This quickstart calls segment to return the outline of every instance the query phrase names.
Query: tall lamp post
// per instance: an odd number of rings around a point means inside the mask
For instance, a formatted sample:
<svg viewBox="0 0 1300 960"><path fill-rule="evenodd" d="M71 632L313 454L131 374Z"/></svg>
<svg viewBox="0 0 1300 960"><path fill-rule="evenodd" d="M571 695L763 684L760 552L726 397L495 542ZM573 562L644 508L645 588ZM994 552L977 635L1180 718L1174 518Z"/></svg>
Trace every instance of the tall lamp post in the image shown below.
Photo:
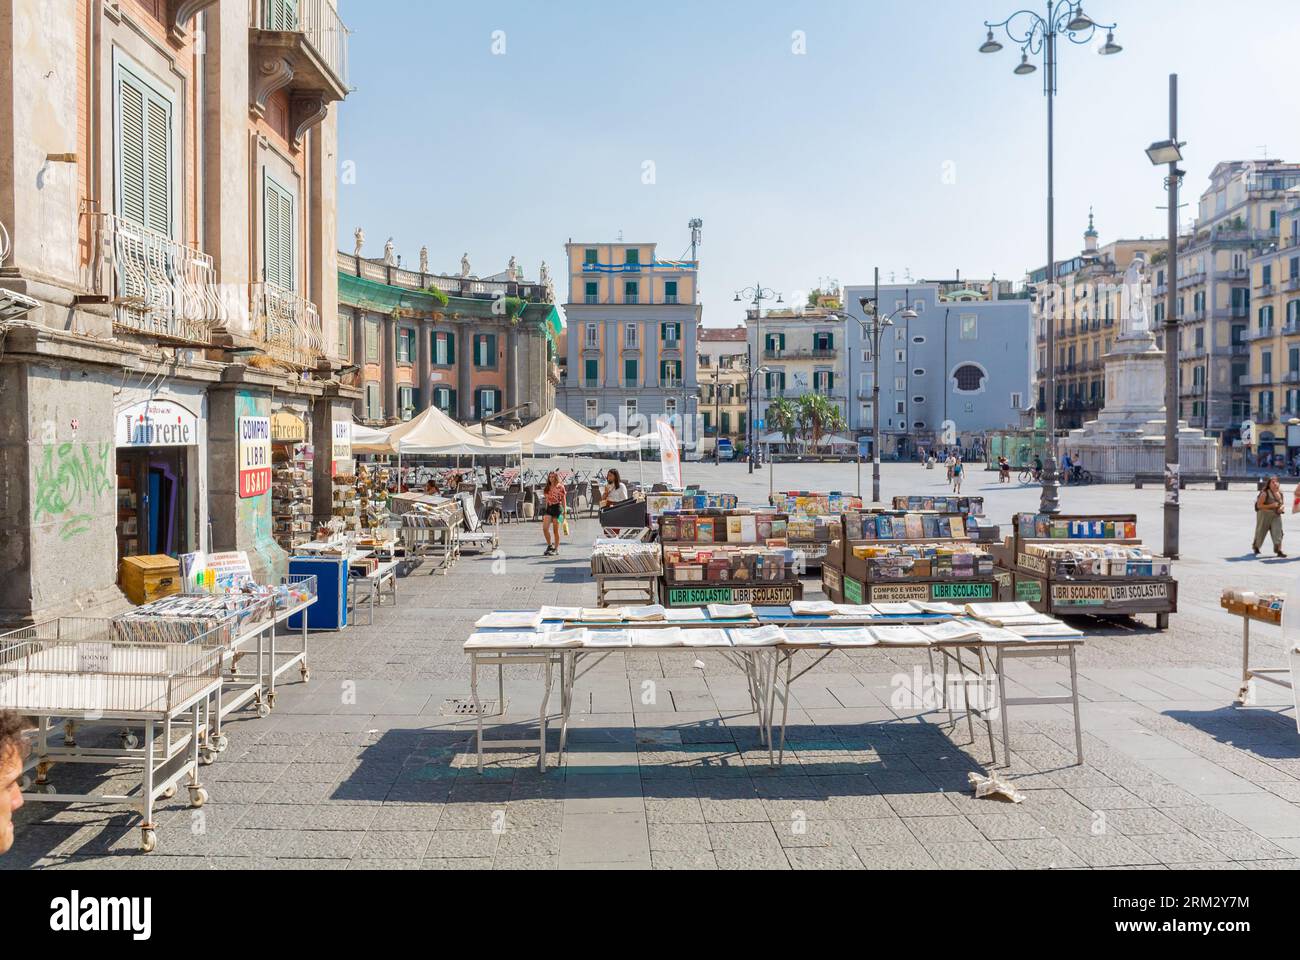
<svg viewBox="0 0 1300 960"><path fill-rule="evenodd" d="M1023 58L1013 71L1018 76L1032 75L1039 68L1029 60L1030 56L1042 56L1044 65L1043 87L1047 103L1047 167L1048 173L1047 218L1047 284L1055 284L1054 229L1054 98L1057 91L1057 42L1062 36L1078 46L1090 43L1098 30L1107 31L1107 41L1098 51L1103 57L1119 53L1123 48L1114 41L1115 24L1099 24L1084 12L1082 3L1071 0L1046 0L1046 17L1028 10L1020 10L1001 22L985 22L988 36L979 49L981 53L991 54L1002 50L1002 45L995 37L995 31L1001 29L1012 43L1020 46ZM1046 317L1046 365L1045 402L1048 439L1047 457L1042 478L1041 512L1053 515L1060 512L1056 447L1055 350L1055 319L1049 312Z"/></svg>
<svg viewBox="0 0 1300 960"><path fill-rule="evenodd" d="M859 302L864 317L860 319L849 314L835 314L843 319L856 321L859 325L864 338L869 338L872 345L873 378L872 389L872 419L873 503L879 503L881 498L881 469L879 425L880 421L879 402L880 397L879 360L882 339L885 329L894 325L894 318L910 321L917 318L918 314L910 308L902 308L885 317L880 316L878 308L878 273L877 269L876 297L860 297ZM861 497L860 452L858 462L859 471L858 496Z"/></svg>
<svg viewBox="0 0 1300 960"><path fill-rule="evenodd" d="M757 283L756 285L736 293L734 302L750 301L755 309L756 329L755 348L755 355L762 349L761 331L762 303L766 300L775 299L777 304L784 304L783 297L778 293ZM751 443L748 452L749 474L753 474L755 467L755 444ZM751 416L751 438L754 434L753 420ZM752 362L750 368L754 370Z"/></svg>
<svg viewBox="0 0 1300 960"><path fill-rule="evenodd" d="M1166 368L1165 462L1173 480L1172 489L1166 492L1164 508L1164 555L1170 559L1177 559L1179 552L1180 491L1178 430L1179 414L1177 368L1177 342L1178 216L1179 191L1184 172L1179 166L1183 159L1177 129L1177 74L1171 74L1169 109L1170 128L1168 140L1153 143L1146 151L1154 166L1169 164L1165 184L1168 196L1168 226L1164 341Z"/></svg>

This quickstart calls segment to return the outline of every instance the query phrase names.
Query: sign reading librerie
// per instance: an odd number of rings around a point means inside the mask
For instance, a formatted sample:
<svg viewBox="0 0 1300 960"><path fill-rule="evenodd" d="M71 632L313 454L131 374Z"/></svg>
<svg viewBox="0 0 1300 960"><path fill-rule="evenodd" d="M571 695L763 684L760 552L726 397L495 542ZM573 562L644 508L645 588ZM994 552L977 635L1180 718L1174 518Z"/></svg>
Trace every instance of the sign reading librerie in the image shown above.
<svg viewBox="0 0 1300 960"><path fill-rule="evenodd" d="M238 421L238 447L239 469L238 475L239 497L245 499L259 497L269 492L272 478L271 457L271 422L269 417L240 417Z"/></svg>
<svg viewBox="0 0 1300 960"><path fill-rule="evenodd" d="M343 463L352 459L352 421L335 421L333 423L331 457L331 476L338 475Z"/></svg>
<svg viewBox="0 0 1300 960"><path fill-rule="evenodd" d="M120 448L139 447L177 447L198 445L196 416L181 405L168 400L154 399L133 404L117 412L115 417L116 427L116 446Z"/></svg>

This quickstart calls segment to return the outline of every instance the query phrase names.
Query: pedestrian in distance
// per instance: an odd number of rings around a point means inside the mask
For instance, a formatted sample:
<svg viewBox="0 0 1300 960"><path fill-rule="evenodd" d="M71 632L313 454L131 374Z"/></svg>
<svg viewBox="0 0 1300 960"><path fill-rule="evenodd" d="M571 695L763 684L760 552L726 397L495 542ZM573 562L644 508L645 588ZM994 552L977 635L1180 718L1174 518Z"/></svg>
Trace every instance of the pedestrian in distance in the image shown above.
<svg viewBox="0 0 1300 960"><path fill-rule="evenodd" d="M956 459L952 469L952 476L953 492L960 495L964 471L964 465L960 459Z"/></svg>
<svg viewBox="0 0 1300 960"><path fill-rule="evenodd" d="M1258 555L1266 536L1270 536L1277 556L1286 558L1282 549L1283 531L1282 516L1285 510L1284 498L1281 492L1278 476L1270 476L1265 485L1260 491L1255 502L1256 518L1256 527L1252 549L1253 554Z"/></svg>
<svg viewBox="0 0 1300 960"><path fill-rule="evenodd" d="M565 486L561 483L558 473L553 471L548 474L543 493L544 509L542 522L543 534L547 544L544 556L552 556L558 554L561 538L561 526L566 495Z"/></svg>
<svg viewBox="0 0 1300 960"><path fill-rule="evenodd" d="M22 792L19 783L23 773L24 759L26 755L26 743L23 733L26 726L18 714L11 711L0 711L0 855L6 853L14 844L14 831L13 816L23 805Z"/></svg>

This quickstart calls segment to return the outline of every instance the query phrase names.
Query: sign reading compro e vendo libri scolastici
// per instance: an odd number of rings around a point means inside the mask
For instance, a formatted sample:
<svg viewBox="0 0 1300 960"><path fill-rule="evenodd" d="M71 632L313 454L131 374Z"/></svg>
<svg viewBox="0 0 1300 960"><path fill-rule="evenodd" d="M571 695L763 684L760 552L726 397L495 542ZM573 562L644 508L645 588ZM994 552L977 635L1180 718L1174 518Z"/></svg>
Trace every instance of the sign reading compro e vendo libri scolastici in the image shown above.
<svg viewBox="0 0 1300 960"><path fill-rule="evenodd" d="M244 499L259 497L269 492L272 478L271 456L271 417L240 417L238 423L238 455L239 467L238 476L239 498Z"/></svg>

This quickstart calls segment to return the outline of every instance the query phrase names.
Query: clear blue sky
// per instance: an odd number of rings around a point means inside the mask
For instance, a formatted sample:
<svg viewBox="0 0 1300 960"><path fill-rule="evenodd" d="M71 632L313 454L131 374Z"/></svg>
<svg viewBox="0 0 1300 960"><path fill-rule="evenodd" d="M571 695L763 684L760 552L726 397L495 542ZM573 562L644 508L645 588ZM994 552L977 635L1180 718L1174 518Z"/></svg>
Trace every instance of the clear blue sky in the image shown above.
<svg viewBox="0 0 1300 960"><path fill-rule="evenodd" d="M558 272L565 241L658 240L660 257L675 258L687 251L689 218L704 218L701 281L706 325L732 325L743 317L733 292L759 282L792 298L827 276L846 284L869 282L873 265L898 277L989 276L1017 279L1045 261L1046 107L1040 76L1013 77L1018 52L1010 45L993 57L978 54L985 19L1001 19L1022 5L1014 0L696 0L684 3L614 4L597 0L343 0L340 7L350 27L353 94L341 108L339 160L355 163L356 183L340 187L339 247L351 251L355 226L366 228L368 255L377 256L389 235L409 265L427 243L434 269L454 273L465 250L480 276L496 272L515 254L531 279L543 258ZM1118 21L1123 54L1105 59L1086 46L1063 49L1057 106L1057 258L1064 259L1080 249L1089 206L1095 206L1101 240L1165 233L1161 173L1149 165L1142 148L1167 133L1167 76L1181 74L1181 139L1188 140L1188 219L1216 161L1268 156L1300 161L1294 70L1300 23L1294 0L1094 0L1085 7L1095 19ZM806 54L792 54L793 32L804 31ZM504 31L505 55L493 55L493 31ZM654 162L655 184L642 184L644 162Z"/></svg>

